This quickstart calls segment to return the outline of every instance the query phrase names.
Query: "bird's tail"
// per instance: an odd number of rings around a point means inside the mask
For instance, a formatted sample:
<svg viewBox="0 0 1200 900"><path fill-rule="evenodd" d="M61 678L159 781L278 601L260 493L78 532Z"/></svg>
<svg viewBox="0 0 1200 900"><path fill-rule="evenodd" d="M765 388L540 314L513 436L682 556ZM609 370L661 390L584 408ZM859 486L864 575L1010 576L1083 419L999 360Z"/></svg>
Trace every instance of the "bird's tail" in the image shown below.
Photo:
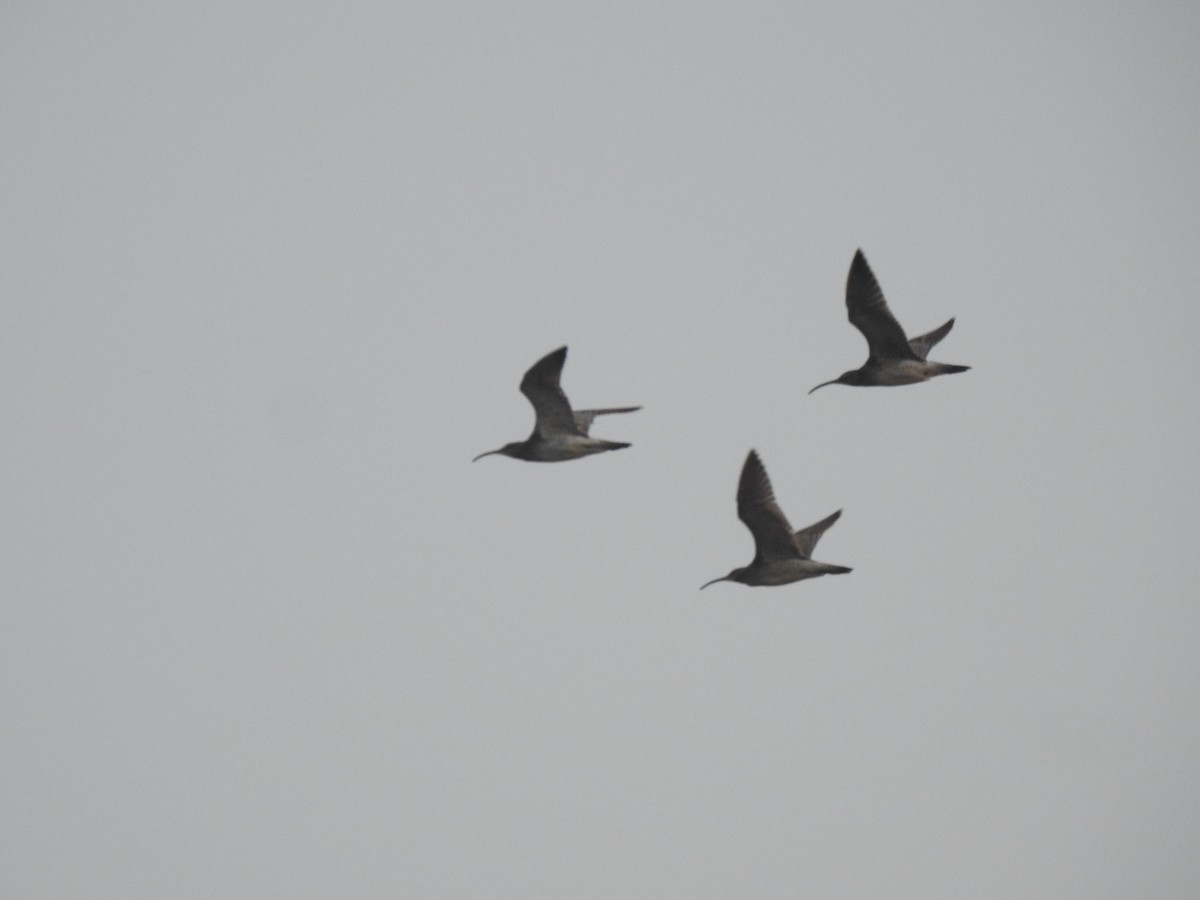
<svg viewBox="0 0 1200 900"><path fill-rule="evenodd" d="M851 572L852 568L839 565L821 563L821 574L845 574Z"/></svg>
<svg viewBox="0 0 1200 900"><path fill-rule="evenodd" d="M953 374L968 371L971 367L969 366L938 363L935 375Z"/></svg>

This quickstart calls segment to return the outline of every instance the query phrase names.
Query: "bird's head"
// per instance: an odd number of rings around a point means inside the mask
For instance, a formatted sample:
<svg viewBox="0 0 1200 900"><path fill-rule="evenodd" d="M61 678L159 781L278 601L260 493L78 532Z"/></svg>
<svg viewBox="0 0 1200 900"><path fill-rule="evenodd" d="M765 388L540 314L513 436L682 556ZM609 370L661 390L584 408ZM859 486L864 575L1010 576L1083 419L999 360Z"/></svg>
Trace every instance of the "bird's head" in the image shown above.
<svg viewBox="0 0 1200 900"><path fill-rule="evenodd" d="M836 379L820 384L813 388L808 393L810 394L819 388L833 384L856 385L863 385L863 376L860 370L852 370L844 373Z"/></svg>
<svg viewBox="0 0 1200 900"><path fill-rule="evenodd" d="M513 442L505 445L499 449L483 453L473 458L472 463L486 456L499 454L509 456L515 458L520 458L520 453L524 446L524 442Z"/></svg>
<svg viewBox="0 0 1200 900"><path fill-rule="evenodd" d="M747 569L743 567L732 569L728 575L714 579L702 585L700 589L702 590L712 584L726 580L739 582L743 581Z"/></svg>

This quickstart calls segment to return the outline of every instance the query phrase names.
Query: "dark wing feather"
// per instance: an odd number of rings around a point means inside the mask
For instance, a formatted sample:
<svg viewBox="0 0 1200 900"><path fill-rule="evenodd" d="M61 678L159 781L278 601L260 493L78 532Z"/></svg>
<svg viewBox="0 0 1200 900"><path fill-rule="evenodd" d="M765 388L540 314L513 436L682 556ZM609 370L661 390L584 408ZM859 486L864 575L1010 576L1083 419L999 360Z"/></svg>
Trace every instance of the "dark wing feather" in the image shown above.
<svg viewBox="0 0 1200 900"><path fill-rule="evenodd" d="M618 413L626 413L641 410L640 406L633 407L596 409L584 410L575 410L573 413L574 421L581 434L587 435L594 418L599 415Z"/></svg>
<svg viewBox="0 0 1200 900"><path fill-rule="evenodd" d="M956 319L952 318L938 328L926 334L910 339L908 344L913 353L922 360L926 359L929 351L949 333Z"/></svg>
<svg viewBox="0 0 1200 900"><path fill-rule="evenodd" d="M564 346L544 356L525 373L519 388L534 407L536 418L534 432L544 438L554 434L575 434L580 433L572 413L568 399L560 386L560 377L568 348Z"/></svg>
<svg viewBox="0 0 1200 900"><path fill-rule="evenodd" d="M790 524L775 500L770 482L764 467L756 452L750 450L740 477L737 495L738 517L750 530L756 542L756 561L792 559L796 557L797 550Z"/></svg>
<svg viewBox="0 0 1200 900"><path fill-rule="evenodd" d="M871 360L904 359L916 358L906 339L904 331L889 309L880 287L861 250L857 250L851 265L846 285L846 302L850 322L863 334L869 346Z"/></svg>
<svg viewBox="0 0 1200 900"><path fill-rule="evenodd" d="M823 533L839 519L842 511L838 510L822 520L795 533L794 540L797 549L801 557L807 559L811 557L816 545Z"/></svg>

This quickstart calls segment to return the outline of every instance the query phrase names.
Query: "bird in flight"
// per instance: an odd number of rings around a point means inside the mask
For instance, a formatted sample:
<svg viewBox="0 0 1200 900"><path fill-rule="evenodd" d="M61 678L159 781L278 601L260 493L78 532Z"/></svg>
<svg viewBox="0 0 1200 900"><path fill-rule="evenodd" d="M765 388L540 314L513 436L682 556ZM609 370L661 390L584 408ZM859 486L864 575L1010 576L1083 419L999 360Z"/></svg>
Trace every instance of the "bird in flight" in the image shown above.
<svg viewBox="0 0 1200 900"><path fill-rule="evenodd" d="M528 461L549 462L569 460L609 450L625 448L631 444L590 437L588 432L595 416L636 411L641 406L583 410L573 410L560 385L560 378L568 347L563 346L543 357L526 372L519 388L533 406L536 417L534 430L526 440L507 444L500 448L474 457L473 462L487 455L499 454Z"/></svg>
<svg viewBox="0 0 1200 900"><path fill-rule="evenodd" d="M909 339L889 308L880 287L860 248L854 256L847 279L846 294L849 321L864 335L869 347L869 357L862 367L846 372L835 380L816 385L809 393L830 384L843 384L857 386L894 386L926 381L936 376L966 371L971 367L927 361L926 357L930 350L949 333L954 323L954 317L930 333Z"/></svg>
<svg viewBox="0 0 1200 900"><path fill-rule="evenodd" d="M753 534L757 554L748 566L733 569L728 575L706 583L701 589L719 581L733 581L752 586L780 585L824 575L850 573L851 568L812 560L811 555L822 534L840 518L841 509L802 530L794 532L774 497L771 485L764 466L756 452L751 449L744 464L737 489L738 517Z"/></svg>

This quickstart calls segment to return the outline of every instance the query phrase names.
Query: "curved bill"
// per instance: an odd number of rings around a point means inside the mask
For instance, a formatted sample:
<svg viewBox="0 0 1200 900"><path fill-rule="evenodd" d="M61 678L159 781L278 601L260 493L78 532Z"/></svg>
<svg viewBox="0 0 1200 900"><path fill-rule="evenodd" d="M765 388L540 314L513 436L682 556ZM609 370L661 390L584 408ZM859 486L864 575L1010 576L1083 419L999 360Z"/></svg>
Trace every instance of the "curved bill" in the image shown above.
<svg viewBox="0 0 1200 900"><path fill-rule="evenodd" d="M729 576L722 576L722 577L714 579L706 583L700 587L701 590L715 583L722 581L729 580Z"/></svg>
<svg viewBox="0 0 1200 900"><path fill-rule="evenodd" d="M503 452L500 450L495 450L482 453L472 459L472 463L482 458L489 455L501 454Z"/></svg>
<svg viewBox="0 0 1200 900"><path fill-rule="evenodd" d="M809 394L822 387L830 385L839 383L839 381L835 379L818 385L811 389L808 393Z"/></svg>

